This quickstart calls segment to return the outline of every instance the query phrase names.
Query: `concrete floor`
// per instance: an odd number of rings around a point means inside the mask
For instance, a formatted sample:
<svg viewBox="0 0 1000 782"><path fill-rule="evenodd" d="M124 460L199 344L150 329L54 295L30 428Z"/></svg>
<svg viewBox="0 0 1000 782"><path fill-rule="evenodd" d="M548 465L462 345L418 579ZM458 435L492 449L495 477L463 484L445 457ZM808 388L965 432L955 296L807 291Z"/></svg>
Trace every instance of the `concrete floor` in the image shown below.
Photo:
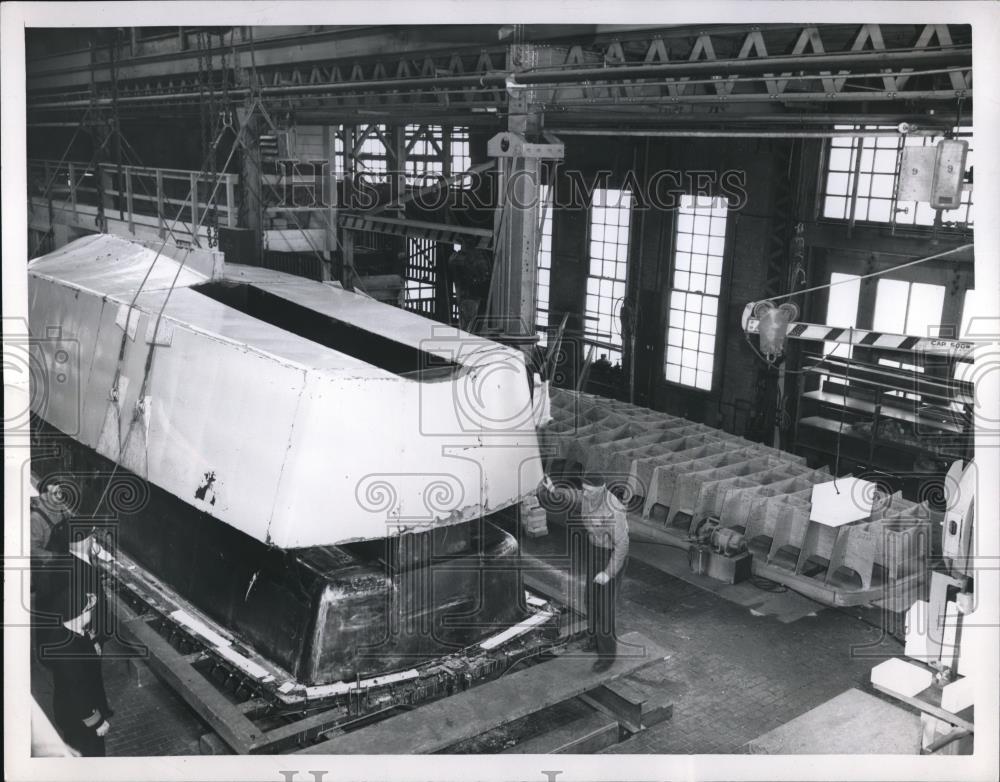
<svg viewBox="0 0 1000 782"><path fill-rule="evenodd" d="M663 667L642 672L636 677L673 696L674 717L604 752L700 754L747 753L746 743L854 687L867 690L867 672L882 659L902 653L901 643L870 622L835 609L796 613L796 617L766 615L632 558L622 587L618 631L638 630L674 653ZM107 660L105 668L107 691L116 713L107 742L109 756L146 756L197 753L198 737L208 729L180 699L147 672L140 683L128 662ZM525 546L536 554L562 549L561 528L550 526L550 535ZM43 708L49 707L48 681L43 670L33 673L33 690Z"/></svg>

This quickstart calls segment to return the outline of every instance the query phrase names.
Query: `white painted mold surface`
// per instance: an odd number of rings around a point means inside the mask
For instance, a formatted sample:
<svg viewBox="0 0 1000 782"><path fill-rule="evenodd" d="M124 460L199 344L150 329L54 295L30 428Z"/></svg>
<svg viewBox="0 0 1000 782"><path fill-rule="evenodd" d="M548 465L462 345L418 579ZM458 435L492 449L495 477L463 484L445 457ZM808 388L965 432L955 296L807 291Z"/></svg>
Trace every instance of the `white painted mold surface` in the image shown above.
<svg viewBox="0 0 1000 782"><path fill-rule="evenodd" d="M467 520L510 506L535 490L542 475L527 375L520 352L334 286L260 268L226 266L224 279L249 285L460 367L427 380L394 372L284 330L225 305L191 288L210 278L146 247L109 235L82 238L29 264L31 334L51 346L43 350L45 393L32 394L33 411L56 428L194 506L256 538L284 548L334 544ZM68 363L57 346L71 346ZM158 345L149 346L155 328Z"/></svg>

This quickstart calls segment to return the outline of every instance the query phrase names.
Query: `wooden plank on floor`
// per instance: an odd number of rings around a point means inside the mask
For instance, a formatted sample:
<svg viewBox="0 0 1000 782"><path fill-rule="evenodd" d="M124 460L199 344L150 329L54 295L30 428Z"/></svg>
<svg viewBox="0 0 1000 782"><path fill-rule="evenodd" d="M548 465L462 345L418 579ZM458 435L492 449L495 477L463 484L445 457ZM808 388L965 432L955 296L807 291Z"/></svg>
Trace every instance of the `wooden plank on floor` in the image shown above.
<svg viewBox="0 0 1000 782"><path fill-rule="evenodd" d="M593 754L618 742L620 729L617 720L600 712L594 712L589 715L572 721L553 730L519 743L504 750L501 754Z"/></svg>
<svg viewBox="0 0 1000 782"><path fill-rule="evenodd" d="M647 687L638 683L625 679L618 679L601 686L613 692L619 697L633 704L641 705L650 699L650 693Z"/></svg>
<svg viewBox="0 0 1000 782"><path fill-rule="evenodd" d="M366 728L339 736L306 749L304 754L341 754L432 753L553 705L583 694L607 682L634 672L667 658L668 652L639 633L630 631L620 638L619 654L608 670L599 672L593 671L594 655L568 654L421 707Z"/></svg>
<svg viewBox="0 0 1000 782"><path fill-rule="evenodd" d="M596 688L581 696L581 700L596 709L614 718L624 727L633 733L640 731L643 727L642 723L643 705L647 699L643 694L637 692L635 688L622 681L613 681Z"/></svg>
<svg viewBox="0 0 1000 782"><path fill-rule="evenodd" d="M673 710L673 702L667 698L654 705L646 704L643 711L642 718L642 726L644 729L652 727L672 718Z"/></svg>
<svg viewBox="0 0 1000 782"><path fill-rule="evenodd" d="M126 631L149 650L148 665L209 724L224 741L238 753L247 753L261 737L261 732L242 712L237 705L232 703L200 673L185 661L184 657L141 618L123 624Z"/></svg>
<svg viewBox="0 0 1000 782"><path fill-rule="evenodd" d="M646 753L649 749L631 749L638 746L637 738L646 730L670 719L673 712L673 703L664 698L660 704L644 709L642 723L642 731L634 733L616 744L615 752L626 754L633 752L637 753Z"/></svg>
<svg viewBox="0 0 1000 782"><path fill-rule="evenodd" d="M347 714L347 709L341 705L269 730L252 748L255 753L277 754L283 750L300 742L306 742L312 740L319 734L330 728L335 727L340 723L344 721Z"/></svg>

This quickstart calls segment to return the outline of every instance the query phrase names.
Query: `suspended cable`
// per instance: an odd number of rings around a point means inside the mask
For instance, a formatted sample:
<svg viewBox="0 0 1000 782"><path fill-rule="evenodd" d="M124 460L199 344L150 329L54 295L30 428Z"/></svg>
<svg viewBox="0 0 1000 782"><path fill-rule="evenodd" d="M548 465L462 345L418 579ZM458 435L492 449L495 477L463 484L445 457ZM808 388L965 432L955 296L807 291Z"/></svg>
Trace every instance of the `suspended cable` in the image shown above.
<svg viewBox="0 0 1000 782"><path fill-rule="evenodd" d="M81 181L95 164L97 157L110 141L113 134L108 134L103 141L92 154L91 158L80 177ZM103 200L99 192L98 197L98 207L97 226L103 230ZM40 248L43 240L51 234L53 229L51 228L34 244L34 250L29 251L29 257L34 257ZM65 160L65 155L62 160L58 163L52 178L52 182L57 178L60 171ZM70 193L69 193L71 200L74 196L80 181L71 184ZM48 198L44 194L41 198ZM98 186L101 180L98 177Z"/></svg>
<svg viewBox="0 0 1000 782"><path fill-rule="evenodd" d="M77 126L69 142L66 147L62 156L58 162L52 176L46 184L43 190L42 198L47 198L48 194L58 175L59 170L66 161L73 144L83 127L93 107L89 105Z"/></svg>
<svg viewBox="0 0 1000 782"><path fill-rule="evenodd" d="M974 248L974 243L969 243L932 255L920 258L886 269L851 278L812 287L805 289L767 298L766 300L773 302L799 295L813 292L830 288L836 285L859 282L859 281L895 272L899 270L923 263L942 258Z"/></svg>
<svg viewBox="0 0 1000 782"><path fill-rule="evenodd" d="M136 404L124 441L119 441L118 459L123 458L131 439L135 424L143 413L145 393L151 373L159 329L163 314L182 271L192 250L188 248L177 266L172 280L157 314L152 333ZM128 326L135 303L167 243L164 239L131 300L125 322L112 391L112 398L117 408L118 396L118 385L128 334ZM120 464L116 461L100 497L92 513L91 518L97 515L106 497ZM174 221L174 226L179 219L188 200L197 196L192 187L191 195L180 206ZM219 134L213 146L213 154L226 129ZM235 143L226 164L227 168L237 147ZM211 197L215 195L218 185L217 181Z"/></svg>

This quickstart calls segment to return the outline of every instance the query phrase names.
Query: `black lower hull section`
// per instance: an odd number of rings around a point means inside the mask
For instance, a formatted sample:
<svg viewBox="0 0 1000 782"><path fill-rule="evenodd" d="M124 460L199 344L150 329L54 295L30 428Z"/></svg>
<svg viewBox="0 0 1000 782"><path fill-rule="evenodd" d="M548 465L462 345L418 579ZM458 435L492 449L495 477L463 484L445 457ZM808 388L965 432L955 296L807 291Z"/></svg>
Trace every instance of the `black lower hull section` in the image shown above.
<svg viewBox="0 0 1000 782"><path fill-rule="evenodd" d="M520 621L526 615L516 540L487 519L416 534L349 545L284 550L268 546L219 521L120 467L38 420L32 468L36 476L59 475L67 484L76 515L88 519L93 515L113 543L144 568L248 645L305 684L323 684L404 669L460 649ZM336 520L335 501L330 508L331 524Z"/></svg>

